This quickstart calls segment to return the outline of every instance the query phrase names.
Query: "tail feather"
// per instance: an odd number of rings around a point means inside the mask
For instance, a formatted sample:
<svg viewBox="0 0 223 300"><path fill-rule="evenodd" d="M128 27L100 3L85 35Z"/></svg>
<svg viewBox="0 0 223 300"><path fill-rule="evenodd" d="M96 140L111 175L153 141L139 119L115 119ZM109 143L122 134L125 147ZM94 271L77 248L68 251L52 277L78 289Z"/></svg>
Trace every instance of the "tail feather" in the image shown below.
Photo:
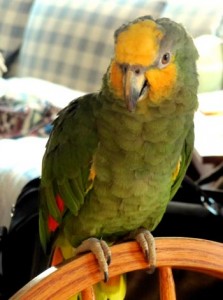
<svg viewBox="0 0 223 300"><path fill-rule="evenodd" d="M126 279L124 275L117 275L117 276L110 278L108 282L101 282L95 285L94 287L95 295L95 299L98 300L122 300L125 298L126 292Z"/></svg>

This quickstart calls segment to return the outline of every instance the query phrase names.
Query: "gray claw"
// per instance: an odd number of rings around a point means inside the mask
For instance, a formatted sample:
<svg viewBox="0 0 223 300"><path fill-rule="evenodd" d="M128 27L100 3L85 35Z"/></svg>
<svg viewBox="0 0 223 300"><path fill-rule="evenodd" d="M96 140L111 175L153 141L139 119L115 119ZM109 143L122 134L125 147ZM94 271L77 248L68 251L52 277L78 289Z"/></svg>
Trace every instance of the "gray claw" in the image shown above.
<svg viewBox="0 0 223 300"><path fill-rule="evenodd" d="M149 274L153 274L155 272L156 266L152 265L147 269L147 273Z"/></svg>
<svg viewBox="0 0 223 300"><path fill-rule="evenodd" d="M144 254L146 260L150 265L149 269L148 270L149 273L153 273L155 269L156 263L156 255L155 242L154 238L151 233L147 230L143 228L141 228L136 231L136 233L135 238L138 243L140 246Z"/></svg>
<svg viewBox="0 0 223 300"><path fill-rule="evenodd" d="M82 242L82 244L78 247L76 249L76 254L83 252L90 251L93 253L98 261L99 267L101 271L104 275L104 281L107 282L109 278L108 267L111 262L111 252L109 247L105 241L94 238L90 238Z"/></svg>

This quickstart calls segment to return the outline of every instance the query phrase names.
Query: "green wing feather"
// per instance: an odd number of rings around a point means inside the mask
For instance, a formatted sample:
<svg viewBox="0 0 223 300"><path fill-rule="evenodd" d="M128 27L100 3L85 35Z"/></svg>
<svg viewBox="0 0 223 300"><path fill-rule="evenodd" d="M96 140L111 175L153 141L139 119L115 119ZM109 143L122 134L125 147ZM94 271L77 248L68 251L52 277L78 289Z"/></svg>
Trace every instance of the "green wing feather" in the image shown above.
<svg viewBox="0 0 223 300"><path fill-rule="evenodd" d="M185 141L181 154L180 168L176 178L171 188L170 200L173 198L179 188L184 177L186 173L188 167L190 163L192 155L194 142L194 130L193 125L188 132Z"/></svg>
<svg viewBox="0 0 223 300"><path fill-rule="evenodd" d="M64 109L59 113L58 117L53 124L53 129L47 144L42 166L40 205L40 217L39 219L40 237L42 245L46 249L47 244L50 240L51 234L48 227L48 219L50 215L60 225L63 217L67 210L71 211L73 215L77 215L81 206L83 205L88 183L89 174L94 152L98 144L95 120L94 114L95 108L99 103L97 94L89 94L73 101ZM56 201L57 194L61 197L64 202L64 210L62 213Z"/></svg>

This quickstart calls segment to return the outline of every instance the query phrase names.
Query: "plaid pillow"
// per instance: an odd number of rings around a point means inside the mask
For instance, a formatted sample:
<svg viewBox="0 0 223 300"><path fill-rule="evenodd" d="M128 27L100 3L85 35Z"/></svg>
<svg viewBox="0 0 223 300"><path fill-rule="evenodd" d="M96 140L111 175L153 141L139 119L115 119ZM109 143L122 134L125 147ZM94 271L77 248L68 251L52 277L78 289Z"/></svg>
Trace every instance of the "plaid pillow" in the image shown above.
<svg viewBox="0 0 223 300"><path fill-rule="evenodd" d="M0 0L0 49L3 51L4 57L11 55L21 46L24 29L25 28L29 13L33 0Z"/></svg>
<svg viewBox="0 0 223 300"><path fill-rule="evenodd" d="M74 89L89 92L96 91L100 88L102 77L106 70L113 52L113 34L115 29L125 22L129 21L141 15L150 14L157 18L164 5L164 2L151 0L96 0L92 1L84 0L80 1L66 0L36 0L31 11L29 21L25 33L24 41L20 56L18 72L20 76L30 76L44 79L70 87Z"/></svg>
<svg viewBox="0 0 223 300"><path fill-rule="evenodd" d="M223 15L223 7L222 0L216 0L211 4L210 0L197 0L192 2L187 0L183 0L179 1L175 0L169 0L168 3L162 13L161 17L168 17L173 19L177 22L182 23L187 29L190 34L194 37L205 34L212 34L216 33L217 27L219 26L221 18Z"/></svg>

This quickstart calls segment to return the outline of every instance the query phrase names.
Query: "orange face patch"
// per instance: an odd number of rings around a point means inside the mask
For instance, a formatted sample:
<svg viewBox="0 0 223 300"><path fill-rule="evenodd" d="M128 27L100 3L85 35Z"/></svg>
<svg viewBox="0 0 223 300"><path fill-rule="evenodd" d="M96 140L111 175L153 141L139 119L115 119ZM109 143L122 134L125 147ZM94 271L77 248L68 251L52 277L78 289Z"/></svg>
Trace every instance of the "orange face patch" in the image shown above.
<svg viewBox="0 0 223 300"><path fill-rule="evenodd" d="M123 85L123 75L121 70L117 63L113 60L110 67L110 78L111 84L116 93L116 94L119 98L123 98L124 94Z"/></svg>
<svg viewBox="0 0 223 300"><path fill-rule="evenodd" d="M169 65L161 69L156 68L148 70L146 73L146 76L150 84L149 93L149 97L152 102L156 103L160 103L161 101L169 96L176 81L177 75L177 70L175 64L171 63Z"/></svg>
<svg viewBox="0 0 223 300"><path fill-rule="evenodd" d="M137 65L148 66L153 63L159 50L159 42L163 36L163 32L158 29L157 25L154 21L150 20L144 20L144 21L130 25L128 29L120 33L117 39L115 47L115 58L117 62L121 64L126 63L130 65Z"/></svg>

